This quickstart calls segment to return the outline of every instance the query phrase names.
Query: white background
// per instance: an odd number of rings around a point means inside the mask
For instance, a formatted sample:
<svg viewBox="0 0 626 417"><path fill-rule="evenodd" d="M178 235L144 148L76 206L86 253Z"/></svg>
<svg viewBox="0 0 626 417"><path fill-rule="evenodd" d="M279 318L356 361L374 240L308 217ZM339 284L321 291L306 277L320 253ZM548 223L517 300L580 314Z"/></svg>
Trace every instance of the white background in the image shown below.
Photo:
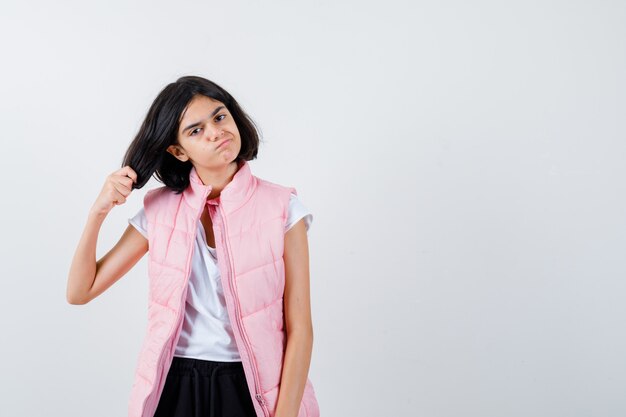
<svg viewBox="0 0 626 417"><path fill-rule="evenodd" d="M618 1L388 1L301 2L79 1L3 1L0 12L2 165L2 235L0 411L5 416L125 416L137 356L145 330L147 301L147 257L99 298L84 306L69 305L65 298L67 273L87 215L108 174L119 168L125 151L158 91L181 75L201 75L225 87L260 126L263 140L258 159L250 163L254 175L295 188L314 217L310 233L311 288L315 341L310 373L323 417L368 416L472 417L533 416L623 416L626 412L625 198L626 150L626 4ZM116 243L147 190L162 185L154 179L111 213L102 227L98 243L98 259Z"/></svg>

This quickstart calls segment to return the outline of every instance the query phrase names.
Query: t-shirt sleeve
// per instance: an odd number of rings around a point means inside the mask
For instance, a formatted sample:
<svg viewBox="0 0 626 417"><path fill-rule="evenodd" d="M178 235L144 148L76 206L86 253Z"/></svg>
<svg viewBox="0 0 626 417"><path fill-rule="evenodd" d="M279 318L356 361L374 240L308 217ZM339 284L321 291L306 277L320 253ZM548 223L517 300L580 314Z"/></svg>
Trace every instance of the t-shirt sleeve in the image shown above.
<svg viewBox="0 0 626 417"><path fill-rule="evenodd" d="M147 230L147 220L145 214L143 206L133 217L128 219L129 224L133 225L146 239L148 239Z"/></svg>
<svg viewBox="0 0 626 417"><path fill-rule="evenodd" d="M288 217L285 229L285 233L296 223L301 219L304 218L305 225L307 233L308 233L313 217L309 210L304 206L295 193L292 192L290 197Z"/></svg>

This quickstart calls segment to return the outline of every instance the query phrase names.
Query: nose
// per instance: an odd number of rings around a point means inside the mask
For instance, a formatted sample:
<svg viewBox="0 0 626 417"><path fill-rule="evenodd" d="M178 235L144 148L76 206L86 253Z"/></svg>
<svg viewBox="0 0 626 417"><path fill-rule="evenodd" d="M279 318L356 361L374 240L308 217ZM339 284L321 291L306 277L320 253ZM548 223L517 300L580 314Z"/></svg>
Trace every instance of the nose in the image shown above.
<svg viewBox="0 0 626 417"><path fill-rule="evenodd" d="M212 141L216 141L220 139L223 136L224 132L222 129L216 128L212 135Z"/></svg>

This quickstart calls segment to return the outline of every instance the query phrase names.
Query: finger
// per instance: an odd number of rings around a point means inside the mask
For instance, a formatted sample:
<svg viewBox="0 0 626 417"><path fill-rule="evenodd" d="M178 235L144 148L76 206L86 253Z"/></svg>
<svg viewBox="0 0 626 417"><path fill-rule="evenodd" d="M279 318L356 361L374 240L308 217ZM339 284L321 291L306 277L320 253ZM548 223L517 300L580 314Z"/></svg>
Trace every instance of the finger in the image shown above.
<svg viewBox="0 0 626 417"><path fill-rule="evenodd" d="M112 200L116 206L124 203L126 202L126 200L125 196L116 190L113 190L113 196Z"/></svg>
<svg viewBox="0 0 626 417"><path fill-rule="evenodd" d="M123 196L128 196L131 192L130 184L128 184L131 180L128 178L124 179L115 179L112 183L113 186L116 192Z"/></svg>
<svg viewBox="0 0 626 417"><path fill-rule="evenodd" d="M127 165L115 171L111 174L111 177L122 178L129 178L131 182L131 186L132 188L132 183L136 183L137 179L137 175L135 171L129 166Z"/></svg>
<svg viewBox="0 0 626 417"><path fill-rule="evenodd" d="M134 181L132 178L124 176L116 176L115 178L117 182L129 190L129 192L132 191L132 188Z"/></svg>
<svg viewBox="0 0 626 417"><path fill-rule="evenodd" d="M122 176L126 176L132 179L132 182L135 183L137 182L137 173L128 165L121 168L120 173Z"/></svg>

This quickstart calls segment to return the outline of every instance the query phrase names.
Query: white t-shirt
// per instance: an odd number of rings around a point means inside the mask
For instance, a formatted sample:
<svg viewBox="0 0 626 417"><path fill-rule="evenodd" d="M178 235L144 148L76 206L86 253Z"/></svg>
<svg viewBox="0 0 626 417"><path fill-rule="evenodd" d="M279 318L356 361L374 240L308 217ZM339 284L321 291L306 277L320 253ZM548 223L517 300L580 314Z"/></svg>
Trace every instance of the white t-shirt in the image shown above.
<svg viewBox="0 0 626 417"><path fill-rule="evenodd" d="M184 321L179 340L173 356L228 362L241 361L227 311L217 261L216 249L208 246L202 222L198 220L198 231L192 257L192 266L190 274ZM285 229L285 233L298 221L304 217L307 234L313 218L311 214L294 193L291 193L287 223ZM147 221L142 207L137 214L127 220L147 239Z"/></svg>

